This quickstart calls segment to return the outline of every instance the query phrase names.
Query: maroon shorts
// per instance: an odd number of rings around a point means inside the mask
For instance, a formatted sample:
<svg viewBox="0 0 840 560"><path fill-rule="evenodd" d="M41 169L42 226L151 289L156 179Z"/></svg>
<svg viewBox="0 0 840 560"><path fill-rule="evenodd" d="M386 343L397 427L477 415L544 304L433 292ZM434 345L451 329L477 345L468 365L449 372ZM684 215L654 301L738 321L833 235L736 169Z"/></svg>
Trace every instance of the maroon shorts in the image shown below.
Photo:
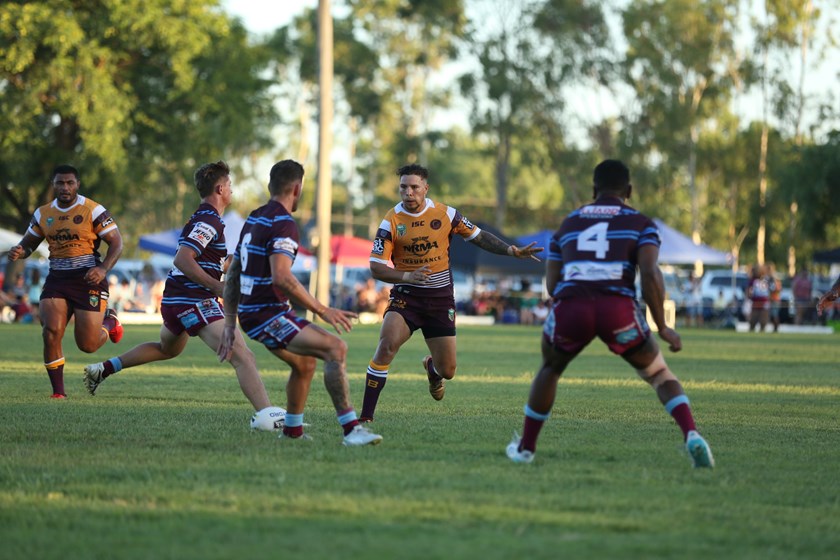
<svg viewBox="0 0 840 560"><path fill-rule="evenodd" d="M455 326L456 312L453 298L447 297L429 297L421 298L401 293L396 289L392 289L389 304L385 313L394 312L401 315L412 333L418 329L422 330L425 338L432 338L450 336L455 336L456 332Z"/></svg>
<svg viewBox="0 0 840 560"><path fill-rule="evenodd" d="M186 331L189 336L197 336L198 332L206 325L224 318L223 310L216 298L208 298L197 303L180 305L167 304L161 305L161 312L166 328L176 336Z"/></svg>
<svg viewBox="0 0 840 560"><path fill-rule="evenodd" d="M239 319L242 328L250 338L262 344L269 349L285 349L295 336L309 324L308 320L299 317L292 311L288 311L278 314L276 310L269 309L254 313L240 314Z"/></svg>
<svg viewBox="0 0 840 560"><path fill-rule="evenodd" d="M650 335L650 330L637 303L632 298L606 295L595 298L575 298L562 300L554 304L551 312L545 322L543 334L547 341L557 350L576 355L597 336L604 341L613 353L621 355L645 342Z"/></svg>
<svg viewBox="0 0 840 560"><path fill-rule="evenodd" d="M84 280L84 275L68 277L57 277L52 274L48 274L43 287L40 298L41 301L51 298L64 299L68 304L68 318L76 310L95 312L102 312L106 310L109 297L108 284L107 279L93 286Z"/></svg>

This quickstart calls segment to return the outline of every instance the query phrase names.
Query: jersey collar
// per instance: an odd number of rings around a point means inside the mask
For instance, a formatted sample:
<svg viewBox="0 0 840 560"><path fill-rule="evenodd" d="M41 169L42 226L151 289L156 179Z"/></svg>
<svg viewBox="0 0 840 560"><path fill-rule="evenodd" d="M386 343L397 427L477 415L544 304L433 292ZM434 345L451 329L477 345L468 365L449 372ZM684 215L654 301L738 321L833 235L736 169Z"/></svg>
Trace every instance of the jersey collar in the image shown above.
<svg viewBox="0 0 840 560"><path fill-rule="evenodd" d="M419 216L423 214L427 209L435 207L435 203L431 199L427 198L425 200L425 205L419 212L415 213L410 212L404 207L402 202L398 203L395 209L395 213L403 213L412 216Z"/></svg>
<svg viewBox="0 0 840 560"><path fill-rule="evenodd" d="M54 199L51 205L53 208L61 212L67 212L71 210L77 206L84 204L85 200L86 200L84 196L77 194L76 201L70 207L64 208L60 207L57 203L57 199Z"/></svg>

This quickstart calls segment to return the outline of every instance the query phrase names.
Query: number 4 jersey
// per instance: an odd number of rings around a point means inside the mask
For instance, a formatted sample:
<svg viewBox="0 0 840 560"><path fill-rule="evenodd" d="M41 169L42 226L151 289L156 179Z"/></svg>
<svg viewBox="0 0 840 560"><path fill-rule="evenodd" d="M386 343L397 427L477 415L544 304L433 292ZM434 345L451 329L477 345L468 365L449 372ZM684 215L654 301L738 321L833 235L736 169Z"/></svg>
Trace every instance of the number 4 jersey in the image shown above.
<svg viewBox="0 0 840 560"><path fill-rule="evenodd" d="M659 230L651 219L625 204L618 198L601 197L595 202L581 207L569 214L551 240L547 260L562 263L562 276L552 295L558 299L595 296L599 294L620 295L635 299L635 278L639 246L650 244L660 247Z"/></svg>

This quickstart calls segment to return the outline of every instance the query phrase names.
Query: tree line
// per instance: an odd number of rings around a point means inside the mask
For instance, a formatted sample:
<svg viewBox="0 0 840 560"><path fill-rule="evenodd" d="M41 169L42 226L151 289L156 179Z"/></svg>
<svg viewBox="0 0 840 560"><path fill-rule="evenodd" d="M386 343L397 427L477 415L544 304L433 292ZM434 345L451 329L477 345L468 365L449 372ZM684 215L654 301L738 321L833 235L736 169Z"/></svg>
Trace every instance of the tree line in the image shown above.
<svg viewBox="0 0 840 560"><path fill-rule="evenodd" d="M472 220L492 224L511 236L556 227L563 214L591 198L591 169L603 157L623 158L632 168L635 206L705 243L740 254L740 262L771 261L790 269L838 240L840 141L837 100L832 95L833 75L818 76L825 89L809 92L804 85L838 52L831 31L837 0L639 0L622 3L578 0L334 0L335 119L349 160L335 163L333 213L347 223L333 231L365 236L397 198L393 169L414 160L431 168L432 196L458 208ZM235 164L238 178L252 177L259 160L292 157L308 163L311 186L317 172L309 139L317 124L317 10L308 10L266 36L253 36L214 0L89 2L45 0L4 2L0 10L0 213L3 227L23 231L34 209L51 198L48 173L57 162L71 162L82 170L83 192L106 205L121 221L126 239L181 224L196 203L190 174L199 163L223 158ZM466 128L439 117L454 112L468 115ZM315 197L311 187L303 206L311 207Z"/></svg>

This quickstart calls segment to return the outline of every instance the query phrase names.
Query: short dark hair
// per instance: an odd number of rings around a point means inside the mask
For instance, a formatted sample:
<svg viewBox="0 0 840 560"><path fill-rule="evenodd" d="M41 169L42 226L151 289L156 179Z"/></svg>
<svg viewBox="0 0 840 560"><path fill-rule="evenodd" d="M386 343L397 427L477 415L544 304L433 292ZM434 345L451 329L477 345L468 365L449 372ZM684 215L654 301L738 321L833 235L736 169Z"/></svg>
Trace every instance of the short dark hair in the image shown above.
<svg viewBox="0 0 840 560"><path fill-rule="evenodd" d="M420 177L427 182L429 174L428 170L424 167L418 164L409 164L401 167L397 170L397 176L410 175L415 175Z"/></svg>
<svg viewBox="0 0 840 560"><path fill-rule="evenodd" d="M595 167L593 175L593 183L597 191L620 192L630 184L630 173L628 168L622 161L609 159L601 162Z"/></svg>
<svg viewBox="0 0 840 560"><path fill-rule="evenodd" d="M68 164L62 164L54 167L50 180L53 181L58 174L73 174L75 177L77 182L80 181L80 176L78 170L74 167Z"/></svg>
<svg viewBox="0 0 840 560"><path fill-rule="evenodd" d="M230 175L230 168L224 161L220 160L212 163L207 163L198 168L195 172L194 177L194 183L201 197L204 198L212 194L213 190L221 179Z"/></svg>
<svg viewBox="0 0 840 560"><path fill-rule="evenodd" d="M296 161L288 159L280 161L274 164L270 171L270 178L268 186L269 192L272 196L279 194L290 184L303 179L305 171L302 165Z"/></svg>

